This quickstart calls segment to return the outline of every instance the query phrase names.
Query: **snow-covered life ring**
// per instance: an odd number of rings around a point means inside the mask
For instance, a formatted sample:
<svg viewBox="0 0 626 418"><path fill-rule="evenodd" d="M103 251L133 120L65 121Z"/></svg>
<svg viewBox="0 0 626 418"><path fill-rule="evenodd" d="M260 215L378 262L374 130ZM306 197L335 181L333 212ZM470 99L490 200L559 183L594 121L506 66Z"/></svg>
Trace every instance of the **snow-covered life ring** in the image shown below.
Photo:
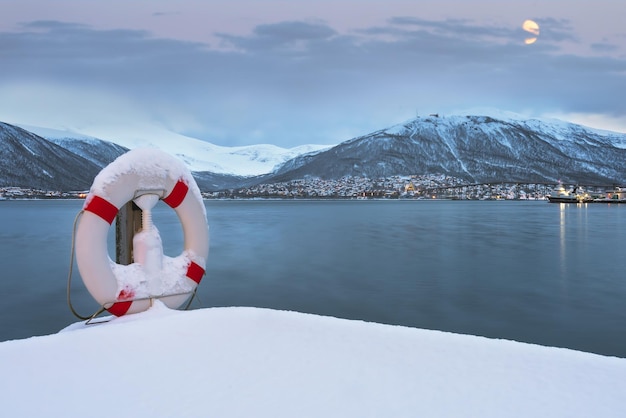
<svg viewBox="0 0 626 418"><path fill-rule="evenodd" d="M102 170L95 178L83 207L83 213L77 226L75 240L77 265L84 283L92 297L107 310L115 316L141 312L150 307L152 298L157 298L173 310L180 307L189 297L204 276L209 249L209 231L204 204L198 187L190 172L182 161L162 151L151 148L136 148L122 155ZM156 196L150 208L160 199L174 209L182 225L184 237L184 250L178 257L170 258L161 254L159 272L148 274L135 256L134 262L126 267L112 261L108 253L107 244L108 231L120 208L131 200L137 202L144 195ZM157 244L162 244L156 230Z"/></svg>

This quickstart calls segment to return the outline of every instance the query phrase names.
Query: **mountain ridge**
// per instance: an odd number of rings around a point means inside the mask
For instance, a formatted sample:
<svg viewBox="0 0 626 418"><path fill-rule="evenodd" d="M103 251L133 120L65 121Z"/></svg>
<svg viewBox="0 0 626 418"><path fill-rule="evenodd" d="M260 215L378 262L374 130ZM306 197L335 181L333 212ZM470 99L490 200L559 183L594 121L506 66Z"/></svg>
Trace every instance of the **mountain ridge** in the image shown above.
<svg viewBox="0 0 626 418"><path fill-rule="evenodd" d="M93 178L101 169L99 165L70 151L63 147L16 126L0 122L0 138L2 142L0 149L0 186L12 186L50 190L82 190L88 188Z"/></svg>
<svg viewBox="0 0 626 418"><path fill-rule="evenodd" d="M248 159L251 164L264 159L271 161L272 170L258 175L241 175L205 170L192 170L202 191L212 191L309 178L336 179L346 176L376 178L398 175L441 174L476 183L511 181L518 182L563 182L583 184L626 184L626 134L599 130L557 120L524 119L520 117L499 117L484 115L454 115L448 116L430 115L409 120L402 123L345 141L326 149L315 149L311 152L304 146L301 152L281 163L274 164L277 157L271 155L277 148L284 159L283 149L276 147L249 147L239 154L240 162ZM24 162L28 155L34 158L36 153L29 153L16 145L15 138L23 137L25 142L37 140L43 153L59 154L59 147L74 156L63 154L70 164L55 160L57 164L76 167L71 170L74 176L82 176L79 182L68 180L63 186L89 185L93 179L94 170L101 168L128 149L118 143L78 134L73 138L66 132L47 133L47 139L16 126L8 135L10 125L3 122L4 130L0 130L5 158L0 163L0 173L14 172L13 177L3 176L3 185L20 177L20 184L29 184L28 176L33 176L35 184L59 187L63 182L42 182L36 171L26 172L14 167L10 154L17 153ZM217 157L196 152L197 139L193 146L188 147L182 142L168 145L178 148L177 156L194 168L194 162ZM55 164L45 163L40 156L28 164L54 171ZM241 146L227 150L228 155L242 151ZM205 153L210 153L215 145L207 143ZM188 156L183 150L196 150ZM70 173L60 173L58 179Z"/></svg>
<svg viewBox="0 0 626 418"><path fill-rule="evenodd" d="M328 145L307 144L289 148L283 148L270 144L259 144L246 146L224 147L168 131L149 127L143 129L129 128L129 132L122 135L104 139L70 130L60 130L28 125L18 125L23 128L53 142L63 141L74 138L78 139L85 143L92 141L102 141L114 143L126 149L130 149L142 147L155 147L179 158L194 172L210 172L218 176L248 177L267 174L284 162L298 155L305 153L314 152L332 147Z"/></svg>
<svg viewBox="0 0 626 418"><path fill-rule="evenodd" d="M398 174L444 174L474 182L518 181L523 182L555 182L559 180L576 183L581 182L601 183L626 182L626 134L607 132L603 133L570 123L551 123L534 120L501 120L490 117L473 115L441 117L434 115L416 119L343 142L332 149L308 156L300 156L284 164L271 178L275 181L287 181L305 176L327 178L346 176L382 177Z"/></svg>

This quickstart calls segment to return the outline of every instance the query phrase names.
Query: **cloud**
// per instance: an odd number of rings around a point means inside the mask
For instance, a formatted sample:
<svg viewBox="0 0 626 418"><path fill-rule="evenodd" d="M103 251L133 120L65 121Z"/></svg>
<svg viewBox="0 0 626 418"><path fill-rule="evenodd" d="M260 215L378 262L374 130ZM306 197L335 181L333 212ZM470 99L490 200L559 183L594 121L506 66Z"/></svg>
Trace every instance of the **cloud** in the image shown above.
<svg viewBox="0 0 626 418"><path fill-rule="evenodd" d="M336 34L334 30L328 26L323 24L313 24L305 22L295 21L281 22L274 24L265 24L257 26L254 30L256 36L276 39L280 39L284 42L289 42L295 40L304 40L327 39Z"/></svg>
<svg viewBox="0 0 626 418"><path fill-rule="evenodd" d="M606 53L615 52L619 50L619 48L616 44L608 42L596 42L598 43L593 43L591 44L591 48L595 51L601 53Z"/></svg>
<svg viewBox="0 0 626 418"><path fill-rule="evenodd" d="M435 34L450 37L470 36L476 38L484 38L482 37L512 39L517 32L514 28L498 26L489 26L467 19L428 20L414 17L408 17L395 17L390 19L389 23L394 26L403 27L415 30L426 30Z"/></svg>
<svg viewBox="0 0 626 418"><path fill-rule="evenodd" d="M225 44L230 45L237 49L250 52L261 51L284 48L301 50L306 48L306 43L311 42L327 40L338 33L325 24L294 21L288 21L271 24L263 24L255 27L252 36L235 36L228 34L220 33L216 35L223 40Z"/></svg>
<svg viewBox="0 0 626 418"><path fill-rule="evenodd" d="M444 114L455 109L482 106L497 107L514 111L581 113L609 113L619 118L626 118L626 105L616 92L626 90L626 59L607 56L589 57L561 52L559 43L577 41L568 21L540 19L542 41L529 48L523 45L524 34L519 27L485 26L471 20L430 20L400 15L381 25L341 33L323 21L286 21L258 25L246 35L216 34L223 43L218 49L204 43L159 38L144 30L102 30L81 24L53 21L37 21L24 24L18 32L0 32L0 90L30 85L38 87L41 99L48 104L57 101L66 112L54 112L58 119L84 118L86 124L99 114L107 121L114 112L120 116L109 123L125 124L139 119L224 145L266 142L286 146L308 143L335 143L349 138L336 135L368 133L415 116L415 112ZM17 113L5 102L0 104L0 119ZM97 108L89 117L79 109L82 105ZM34 107L43 119L46 109ZM36 100L36 92L30 89L29 100ZM21 112L30 111L24 103ZM595 45L598 50L609 46Z"/></svg>
<svg viewBox="0 0 626 418"><path fill-rule="evenodd" d="M571 22L566 19L542 18L536 18L541 30L540 38L544 41L549 41L558 43L567 41L577 43L581 42L579 38L575 33Z"/></svg>
<svg viewBox="0 0 626 418"><path fill-rule="evenodd" d="M152 16L157 17L176 16L182 14L178 11L170 11L168 12L161 11L157 12L153 12L152 15Z"/></svg>

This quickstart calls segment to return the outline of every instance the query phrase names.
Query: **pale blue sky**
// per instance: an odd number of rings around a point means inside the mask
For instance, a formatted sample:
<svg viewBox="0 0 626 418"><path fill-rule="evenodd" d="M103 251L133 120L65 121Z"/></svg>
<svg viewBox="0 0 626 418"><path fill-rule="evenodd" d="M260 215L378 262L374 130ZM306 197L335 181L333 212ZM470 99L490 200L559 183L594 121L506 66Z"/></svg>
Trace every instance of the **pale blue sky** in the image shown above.
<svg viewBox="0 0 626 418"><path fill-rule="evenodd" d="M623 23L626 7L621 1L543 1L295 0L0 0L0 121L79 130L94 134L137 129L149 124L223 145L270 143L286 147L310 143L333 144L429 113L449 114L479 107L490 107L535 116L554 116L591 126L626 132L626 27ZM537 41L529 46L523 42L529 35L520 28L525 19L533 19L541 26Z"/></svg>

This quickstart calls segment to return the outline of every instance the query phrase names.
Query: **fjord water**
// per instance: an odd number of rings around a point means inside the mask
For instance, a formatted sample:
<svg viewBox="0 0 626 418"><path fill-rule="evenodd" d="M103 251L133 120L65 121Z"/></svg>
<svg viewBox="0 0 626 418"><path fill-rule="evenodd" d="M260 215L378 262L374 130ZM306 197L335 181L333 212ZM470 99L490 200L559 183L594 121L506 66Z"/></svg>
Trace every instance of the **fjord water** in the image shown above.
<svg viewBox="0 0 626 418"><path fill-rule="evenodd" d="M222 306L250 306L274 308L505 339L626 357L626 223L626 205L590 204L550 204L544 201L361 201L206 200L211 244L206 273L191 308ZM0 341L54 333L77 320L70 312L65 300L74 219L84 202L76 200L54 200L46 201L0 201L0 262L2 266L0 284ZM174 211L160 202L152 217L160 232L166 255L175 256L182 251L183 233ZM74 266L72 296L75 308L82 314L92 314L97 308ZM113 227L109 235L112 249Z"/></svg>

